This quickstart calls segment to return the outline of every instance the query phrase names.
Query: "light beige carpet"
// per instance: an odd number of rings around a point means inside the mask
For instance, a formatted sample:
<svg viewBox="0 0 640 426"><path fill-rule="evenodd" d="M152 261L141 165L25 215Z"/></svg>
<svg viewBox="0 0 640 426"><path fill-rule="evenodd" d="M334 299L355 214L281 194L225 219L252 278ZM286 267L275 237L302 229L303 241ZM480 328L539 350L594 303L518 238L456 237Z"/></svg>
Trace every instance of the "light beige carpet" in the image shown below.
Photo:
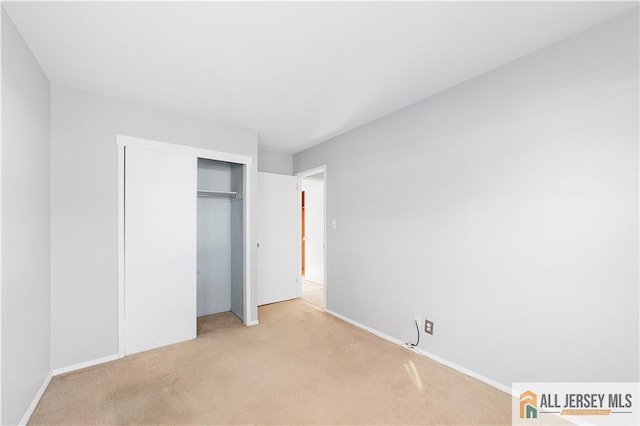
<svg viewBox="0 0 640 426"><path fill-rule="evenodd" d="M260 326L246 327L231 313L217 314L198 320L199 337L194 340L150 351L57 377L52 380L29 424L438 424L510 424L510 397L496 389L348 324L299 300L263 306L259 309Z"/></svg>

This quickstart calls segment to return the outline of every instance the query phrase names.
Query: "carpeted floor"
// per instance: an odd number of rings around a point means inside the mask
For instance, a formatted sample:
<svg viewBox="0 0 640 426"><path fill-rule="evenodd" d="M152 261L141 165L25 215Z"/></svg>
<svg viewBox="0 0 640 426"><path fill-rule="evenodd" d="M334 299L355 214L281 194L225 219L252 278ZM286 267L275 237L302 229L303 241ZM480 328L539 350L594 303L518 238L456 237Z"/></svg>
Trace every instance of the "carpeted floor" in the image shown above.
<svg viewBox="0 0 640 426"><path fill-rule="evenodd" d="M119 360L56 377L52 380L31 419L30 424L435 424L510 424L511 399L508 395L471 378L348 324L299 300L263 306L259 311L260 325L246 328L230 312L201 318L198 323L199 337L194 340L130 356Z"/></svg>
<svg viewBox="0 0 640 426"><path fill-rule="evenodd" d="M303 280L302 285L302 289L301 298L321 308L324 308L324 286L311 281Z"/></svg>

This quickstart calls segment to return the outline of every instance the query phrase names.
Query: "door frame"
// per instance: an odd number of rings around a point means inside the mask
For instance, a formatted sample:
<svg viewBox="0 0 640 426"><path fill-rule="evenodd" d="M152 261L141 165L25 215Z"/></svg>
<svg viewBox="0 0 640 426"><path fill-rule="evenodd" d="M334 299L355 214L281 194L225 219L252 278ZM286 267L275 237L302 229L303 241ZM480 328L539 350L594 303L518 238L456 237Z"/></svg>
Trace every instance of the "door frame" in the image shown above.
<svg viewBox="0 0 640 426"><path fill-rule="evenodd" d="M324 281L323 292L323 310L327 311L327 297L326 299L328 282L327 271L327 165L322 165L317 167L296 173L295 175L301 179L299 189L300 195L302 191L302 178L308 177L321 172L324 174L323 185L323 199L324 203L323 208L323 249L324 253L323 260ZM299 278L299 294L302 295L302 281L301 268L298 268L300 273Z"/></svg>
<svg viewBox="0 0 640 426"><path fill-rule="evenodd" d="M252 160L250 156L221 152L207 149L152 140L117 134L116 141L118 156L117 166L118 172L118 285L118 354L120 358L125 356L125 315L124 306L125 300L124 296L125 286L125 230L124 226L125 210L125 147L131 147L162 152L186 155L193 155L194 157L241 164L243 165L243 191L244 195L243 216L244 246L244 271L243 290L244 294L243 319L244 324L248 326L257 324L257 320L249 320L251 295L251 214L251 166Z"/></svg>

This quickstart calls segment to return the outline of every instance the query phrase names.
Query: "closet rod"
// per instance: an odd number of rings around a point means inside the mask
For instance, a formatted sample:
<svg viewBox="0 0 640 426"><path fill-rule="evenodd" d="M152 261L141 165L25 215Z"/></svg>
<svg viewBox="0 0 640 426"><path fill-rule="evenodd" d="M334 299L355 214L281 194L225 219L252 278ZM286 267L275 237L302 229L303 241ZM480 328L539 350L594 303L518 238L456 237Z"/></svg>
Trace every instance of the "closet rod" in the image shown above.
<svg viewBox="0 0 640 426"><path fill-rule="evenodd" d="M205 195L217 197L221 197L234 199L238 197L238 192L222 191L201 190L197 190L198 195Z"/></svg>

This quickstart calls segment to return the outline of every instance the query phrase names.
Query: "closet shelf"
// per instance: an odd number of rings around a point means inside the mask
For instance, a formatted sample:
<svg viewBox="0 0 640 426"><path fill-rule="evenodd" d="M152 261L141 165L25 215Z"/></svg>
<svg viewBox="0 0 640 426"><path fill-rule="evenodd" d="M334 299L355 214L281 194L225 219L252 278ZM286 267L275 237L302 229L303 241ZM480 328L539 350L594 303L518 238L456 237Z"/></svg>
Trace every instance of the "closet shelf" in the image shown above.
<svg viewBox="0 0 640 426"><path fill-rule="evenodd" d="M200 195L215 197L223 198L236 199L238 195L238 192L226 191L222 191L202 190L198 190L197 192L199 196Z"/></svg>

